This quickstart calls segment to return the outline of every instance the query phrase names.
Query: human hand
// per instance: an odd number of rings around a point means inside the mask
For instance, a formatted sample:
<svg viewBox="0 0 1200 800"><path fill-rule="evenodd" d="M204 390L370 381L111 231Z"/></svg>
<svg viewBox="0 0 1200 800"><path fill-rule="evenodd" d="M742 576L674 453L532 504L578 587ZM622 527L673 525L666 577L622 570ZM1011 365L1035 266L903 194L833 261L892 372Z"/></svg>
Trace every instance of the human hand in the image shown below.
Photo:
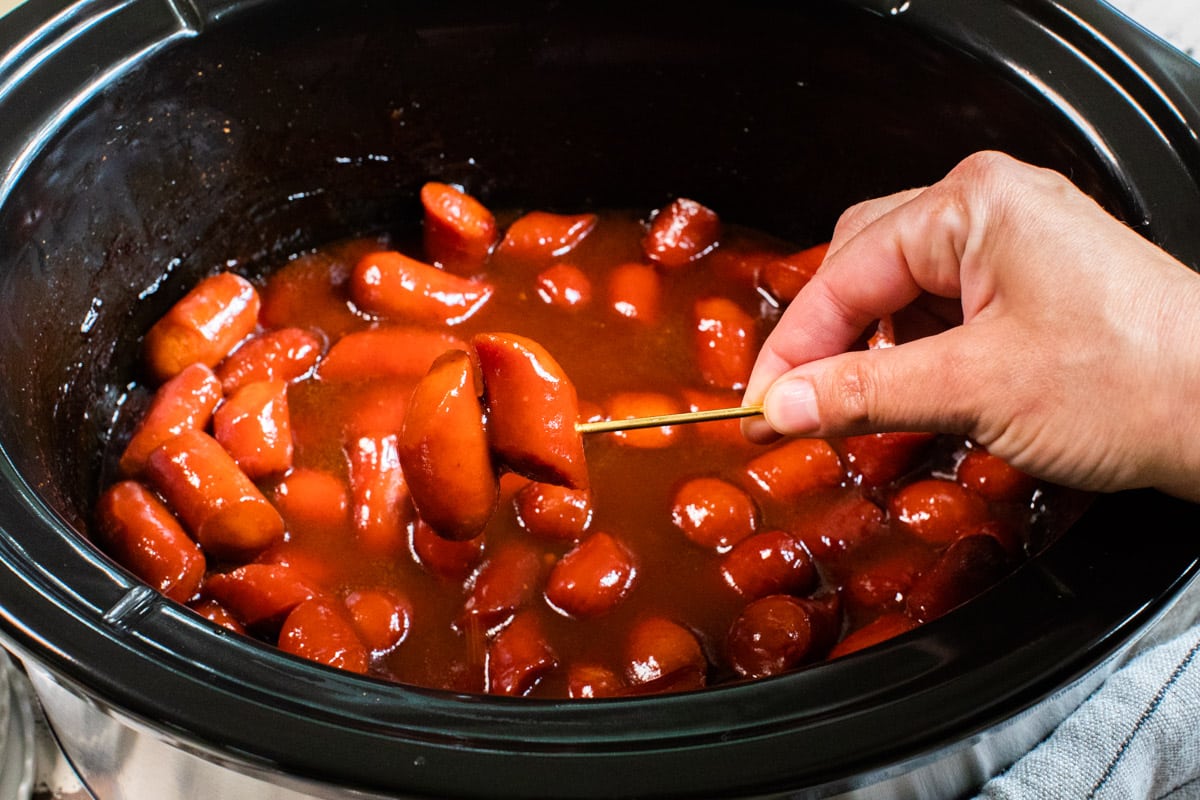
<svg viewBox="0 0 1200 800"><path fill-rule="evenodd" d="M966 435L1019 469L1062 484L1102 491L1148 486L1200 501L1200 416L1192 406L1200 391L1200 277L1115 219L1061 176L996 153L978 153L964 160L937 184L856 205L839 219L825 263L787 309L760 351L743 402L765 404L765 419L745 420L743 429L751 440L768 441L780 434L831 437L884 431L927 430ZM870 324L916 303L934 307L956 298L962 322L890 348L847 352Z"/></svg>

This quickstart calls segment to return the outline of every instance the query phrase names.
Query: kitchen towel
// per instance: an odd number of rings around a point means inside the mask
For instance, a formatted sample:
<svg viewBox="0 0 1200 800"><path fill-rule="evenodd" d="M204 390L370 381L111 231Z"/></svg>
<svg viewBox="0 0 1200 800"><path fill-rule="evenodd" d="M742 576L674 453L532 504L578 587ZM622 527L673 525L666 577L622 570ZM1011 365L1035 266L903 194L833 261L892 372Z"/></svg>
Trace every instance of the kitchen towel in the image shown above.
<svg viewBox="0 0 1200 800"><path fill-rule="evenodd" d="M1116 672L1042 743L1018 760L1008 771L986 783L977 800L1060 800L1080 797L1110 800L1200 800L1200 624L1194 625L1175 637L1146 650Z"/></svg>

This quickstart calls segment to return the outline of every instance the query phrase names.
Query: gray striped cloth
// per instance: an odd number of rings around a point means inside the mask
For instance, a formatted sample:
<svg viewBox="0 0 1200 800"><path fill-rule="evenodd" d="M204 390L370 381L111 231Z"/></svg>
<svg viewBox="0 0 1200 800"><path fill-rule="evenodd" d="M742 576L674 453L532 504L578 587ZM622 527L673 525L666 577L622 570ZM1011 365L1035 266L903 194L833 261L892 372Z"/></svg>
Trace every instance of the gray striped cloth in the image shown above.
<svg viewBox="0 0 1200 800"><path fill-rule="evenodd" d="M1099 800L1200 800L1200 624L1195 624L1173 637L1144 650L1118 670L1044 741L1016 762L1009 770L986 783L978 797L984 800L1060 800L1066 798L1095 798Z"/></svg>

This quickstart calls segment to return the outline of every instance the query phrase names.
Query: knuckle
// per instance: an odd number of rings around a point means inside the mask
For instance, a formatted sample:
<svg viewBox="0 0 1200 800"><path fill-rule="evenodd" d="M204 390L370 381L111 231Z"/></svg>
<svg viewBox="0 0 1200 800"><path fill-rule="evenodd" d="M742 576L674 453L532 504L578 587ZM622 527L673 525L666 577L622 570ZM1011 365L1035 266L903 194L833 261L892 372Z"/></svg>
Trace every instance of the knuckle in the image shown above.
<svg viewBox="0 0 1200 800"><path fill-rule="evenodd" d="M869 426L873 419L872 414L876 382L870 369L858 358L838 370L830 387L833 403L844 424L851 428L863 428Z"/></svg>
<svg viewBox="0 0 1200 800"><path fill-rule="evenodd" d="M1002 174L1009 170L1016 163L1011 157L997 151L979 151L969 155L963 159L959 167L962 171L975 178L991 175Z"/></svg>
<svg viewBox="0 0 1200 800"><path fill-rule="evenodd" d="M875 211L876 204L875 200L864 200L851 205L842 212L837 222L836 230L850 234L856 233L868 225L877 215Z"/></svg>

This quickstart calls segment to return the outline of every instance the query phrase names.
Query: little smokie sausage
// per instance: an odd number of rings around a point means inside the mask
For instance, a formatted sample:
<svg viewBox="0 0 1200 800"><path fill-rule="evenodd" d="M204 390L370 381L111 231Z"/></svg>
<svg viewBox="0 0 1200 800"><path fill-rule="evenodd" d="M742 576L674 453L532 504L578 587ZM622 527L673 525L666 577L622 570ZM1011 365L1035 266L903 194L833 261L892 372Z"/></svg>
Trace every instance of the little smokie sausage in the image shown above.
<svg viewBox="0 0 1200 800"><path fill-rule="evenodd" d="M858 484L867 488L878 487L897 479L914 468L934 439L934 434L915 432L888 432L844 438L840 444L840 450L851 478Z"/></svg>
<svg viewBox="0 0 1200 800"><path fill-rule="evenodd" d="M216 374L225 393L231 394L247 383L268 380L277 380L288 382L302 377L317 363L322 351L322 339L305 329L290 327L264 333L244 342L217 366Z"/></svg>
<svg viewBox="0 0 1200 800"><path fill-rule="evenodd" d="M822 243L806 249L792 255L770 260L764 265L760 276L764 289L781 303L789 303L809 281L823 262L829 248L828 243Z"/></svg>
<svg viewBox="0 0 1200 800"><path fill-rule="evenodd" d="M725 297L708 297L696 301L693 310L694 340L696 363L703 381L713 387L734 390L744 389L758 352L759 344L755 320L737 304Z"/></svg>
<svg viewBox="0 0 1200 800"><path fill-rule="evenodd" d="M513 502L519 524L530 534L543 539L572 541L581 538L591 524L593 513L591 494L588 490L577 490L531 480L514 495Z"/></svg>
<svg viewBox="0 0 1200 800"><path fill-rule="evenodd" d="M364 675L369 668L369 654L343 610L325 598L312 598L297 605L283 622L277 645L282 650L315 662Z"/></svg>
<svg viewBox="0 0 1200 800"><path fill-rule="evenodd" d="M452 272L469 275L481 267L498 239L498 231L494 215L477 199L453 186L437 182L428 182L421 188L420 197L423 208L423 244L426 257Z"/></svg>
<svg viewBox="0 0 1200 800"><path fill-rule="evenodd" d="M350 592L345 598L344 602L359 638L372 652L384 652L392 650L403 642L411 627L412 605L406 597L395 589L372 587Z"/></svg>
<svg viewBox="0 0 1200 800"><path fill-rule="evenodd" d="M195 595L204 576L206 561L196 544L189 537L166 505L145 486L135 481L121 481L103 492L97 507L97 519L100 538L117 561L167 597L184 603Z"/></svg>
<svg viewBox="0 0 1200 800"><path fill-rule="evenodd" d="M287 471L292 466L293 446L285 383L277 380L252 382L241 387L216 410L213 420L214 436L248 476L253 479Z"/></svg>
<svg viewBox="0 0 1200 800"><path fill-rule="evenodd" d="M756 678L779 674L824 656L836 640L838 633L837 603L836 594L826 598L800 598L789 595L776 594L763 597L748 604L732 625L726 640L727 655L733 668L742 676Z"/></svg>
<svg viewBox="0 0 1200 800"><path fill-rule="evenodd" d="M218 557L242 557L263 549L283 535L284 525L281 516L217 441L202 431L188 430L166 442L151 454L146 469L149 481L163 496L205 550Z"/></svg>
<svg viewBox="0 0 1200 800"><path fill-rule="evenodd" d="M317 375L324 382L363 381L376 378L391 377L417 380L427 372L436 358L449 349L467 350L466 343L447 331L412 326L394 325L353 332L341 337L330 349L318 367Z"/></svg>
<svg viewBox="0 0 1200 800"><path fill-rule="evenodd" d="M400 463L398 434L384 434L364 433L346 444L346 455L348 464L351 514L359 545L369 556L394 556L402 551L405 541L405 530L412 516L408 484Z"/></svg>
<svg viewBox="0 0 1200 800"><path fill-rule="evenodd" d="M545 591L545 597L554 607L573 617L580 618L594 617L608 612L624 599L634 587L638 574L635 558L630 550L618 540L605 532L597 532L585 539L559 559L550 572Z"/></svg>
<svg viewBox="0 0 1200 800"><path fill-rule="evenodd" d="M599 218L593 214L566 215L540 211L531 211L516 220L511 224L498 248L499 252L512 261L534 262L563 256L575 249L594 229Z"/></svg>
<svg viewBox="0 0 1200 800"><path fill-rule="evenodd" d="M486 304L492 295L494 289L485 282L463 278L411 258L397 251L379 251L368 254L358 261L350 277L349 285L351 297L358 308L368 313L415 323L454 325L467 320Z"/></svg>
<svg viewBox="0 0 1200 800"><path fill-rule="evenodd" d="M698 477L690 480L680 486L676 492L671 512L672 521L691 542L722 554L756 531L759 523L759 512L754 500L742 489L722 479L713 477Z"/></svg>
<svg viewBox="0 0 1200 800"><path fill-rule="evenodd" d="M635 623L630 630L625 645L625 677L632 693L647 693L685 691L701 688L706 685L708 664L699 641L692 631L673 620L658 616L650 616Z"/></svg>
<svg viewBox="0 0 1200 800"><path fill-rule="evenodd" d="M696 201L684 198L679 198L657 212L653 217L643 241L644 254L652 261L669 270L678 269L702 257L717 245L721 229L720 221L716 213Z"/></svg>
<svg viewBox="0 0 1200 800"><path fill-rule="evenodd" d="M413 503L420 517L440 535L453 540L472 539L481 532L497 508L499 496L499 481L491 458L473 362L465 352L453 350L438 358L413 392L399 441L399 457Z"/></svg>
<svg viewBox="0 0 1200 800"><path fill-rule="evenodd" d="M489 643L486 669L487 693L510 696L524 696L550 671L558 665L558 659L549 644L535 615L520 613Z"/></svg>
<svg viewBox="0 0 1200 800"><path fill-rule="evenodd" d="M322 593L312 580L293 567L282 564L250 563L224 573L213 573L205 582L204 593L228 610L241 624L260 630L275 629L296 606Z"/></svg>
<svg viewBox="0 0 1200 800"><path fill-rule="evenodd" d="M483 375L488 413L488 434L492 450L500 463L532 479L578 489L587 488L588 480L582 437L575 428L580 412L575 388L561 367L543 346L528 338L506 333L478 334L472 339Z"/></svg>
<svg viewBox="0 0 1200 800"><path fill-rule="evenodd" d="M123 476L134 477L141 473L151 452L164 442L187 429L205 429L215 408L222 398L221 386L211 369L203 364L196 363L189 366L158 388L145 415L121 455L119 467Z"/></svg>
<svg viewBox="0 0 1200 800"><path fill-rule="evenodd" d="M213 368L232 351L239 342L253 332L257 324L260 301L257 291L247 280L233 273L223 272L202 280L166 313L147 333L145 341L145 360L150 373L159 382L166 381L191 364L199 362Z"/></svg>
<svg viewBox="0 0 1200 800"><path fill-rule="evenodd" d="M492 553L474 577L467 597L456 623L458 629L466 634L494 629L508 622L517 611L525 607L535 598L542 582L544 563L539 550L522 542L512 542Z"/></svg>
<svg viewBox="0 0 1200 800"><path fill-rule="evenodd" d="M411 532L410 545L417 562L425 569L434 574L450 581L461 582L471 574L483 559L485 542L482 535L471 539L456 541L447 539L437 533L427 524L418 518L410 527Z"/></svg>

